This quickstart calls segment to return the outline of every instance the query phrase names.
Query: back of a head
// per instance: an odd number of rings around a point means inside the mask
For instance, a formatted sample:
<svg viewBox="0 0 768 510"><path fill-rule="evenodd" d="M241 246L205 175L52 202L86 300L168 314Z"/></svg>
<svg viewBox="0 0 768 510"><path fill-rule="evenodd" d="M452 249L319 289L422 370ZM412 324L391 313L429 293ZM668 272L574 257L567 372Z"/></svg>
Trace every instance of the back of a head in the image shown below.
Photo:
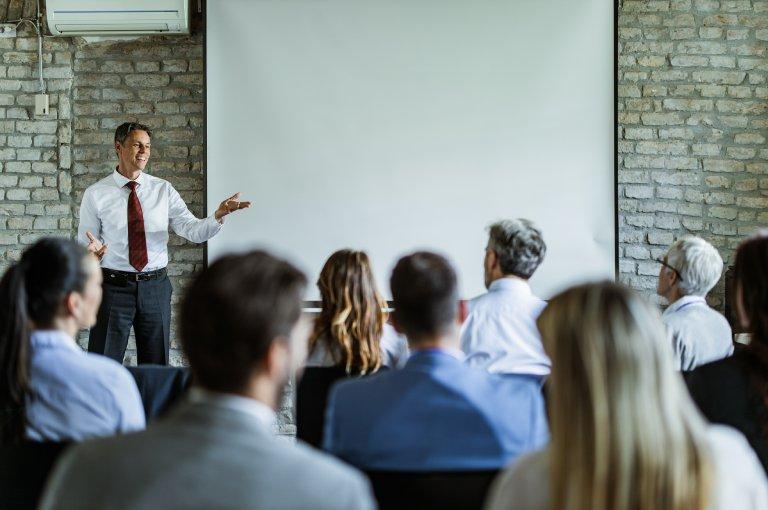
<svg viewBox="0 0 768 510"><path fill-rule="evenodd" d="M291 264L262 251L254 251L249 253L225 256L217 260L190 283L182 302L180 317L181 342L195 380L201 387L213 391L235 393L243 391L252 376L263 362L272 342L280 336L288 339L300 316L306 280L303 274Z"/></svg>
<svg viewBox="0 0 768 510"><path fill-rule="evenodd" d="M530 221L526 219L501 220L489 226L489 240L488 247L495 252L499 260L500 269L504 275L513 275L525 279L529 279L537 269L546 255L546 247L540 230Z"/></svg>
<svg viewBox="0 0 768 510"><path fill-rule="evenodd" d="M0 383L0 442L15 442L23 437L26 418L23 410L25 397L29 384L29 338L32 327L43 329L52 327L56 316L60 312L63 301L68 294L83 291L89 274L85 261L89 256L86 250L71 240L59 238L43 238L26 250L19 261L9 268L0 282Z"/></svg>
<svg viewBox="0 0 768 510"><path fill-rule="evenodd" d="M550 408L552 439L551 448L554 508L586 510L594 508L613 509L629 508L704 509L707 503L709 465L703 454L704 426L673 366L673 357L658 311L641 297L617 284L606 282L578 286L567 290L552 299L538 321L545 349L552 361Z"/></svg>
<svg viewBox="0 0 768 510"><path fill-rule="evenodd" d="M741 310L748 324L744 324L752 336L751 344L758 344L758 349L766 349L766 362L768 367L768 231L763 231L742 242L736 252L734 263L734 297L741 300L734 303L734 308Z"/></svg>
<svg viewBox="0 0 768 510"><path fill-rule="evenodd" d="M411 344L419 339L440 335L450 330L455 325L458 302L458 286L456 274L447 259L440 255L429 252L416 252L400 259L392 271L390 282L394 305L393 317L398 326L405 332Z"/></svg>
<svg viewBox="0 0 768 510"><path fill-rule="evenodd" d="M678 286L684 295L704 296L715 286L721 275L723 267L723 261L716 248L702 238L691 236L687 236L680 239L671 246L667 253L667 263L678 271L681 277Z"/></svg>
<svg viewBox="0 0 768 510"><path fill-rule="evenodd" d="M381 365L380 340L386 316L386 302L379 292L368 256L365 252L346 249L337 251L329 257L321 271L317 284L320 291L322 302L322 309L315 322L315 327L310 340L310 350L319 342L324 342L337 363L349 372L355 371L363 374L377 370Z"/></svg>
<svg viewBox="0 0 768 510"><path fill-rule="evenodd" d="M750 362L745 364L751 385L760 396L763 402L768 402L768 231L762 231L756 235L746 239L739 247L735 255L734 268L733 294L734 306L740 321L750 334L751 338L747 351ZM763 418L767 413L759 413L765 430L768 430L768 419Z"/></svg>

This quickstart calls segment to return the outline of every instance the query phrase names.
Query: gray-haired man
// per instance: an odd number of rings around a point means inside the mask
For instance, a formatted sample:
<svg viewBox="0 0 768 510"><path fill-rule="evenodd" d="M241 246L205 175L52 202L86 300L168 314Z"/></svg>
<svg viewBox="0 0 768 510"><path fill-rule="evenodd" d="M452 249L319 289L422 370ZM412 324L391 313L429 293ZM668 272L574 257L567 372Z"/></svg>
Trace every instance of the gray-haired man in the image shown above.
<svg viewBox="0 0 768 510"><path fill-rule="evenodd" d="M719 313L708 306L705 297L718 281L723 270L723 261L716 248L701 238L689 236L676 241L669 249L665 257L659 261L662 265L659 276L657 293L667 299L670 304L662 316L672 339L676 365L679 370L689 371L703 364L730 356L733 352L732 331L726 319Z"/></svg>
<svg viewBox="0 0 768 510"><path fill-rule="evenodd" d="M543 377L549 374L550 362L544 351L536 325L536 319L547 304L532 293L528 281L543 260L547 249L540 231L528 219L500 220L489 227L489 238L484 262L486 293L473 299L469 305L469 314L462 327L461 346L468 364L496 373L530 374Z"/></svg>

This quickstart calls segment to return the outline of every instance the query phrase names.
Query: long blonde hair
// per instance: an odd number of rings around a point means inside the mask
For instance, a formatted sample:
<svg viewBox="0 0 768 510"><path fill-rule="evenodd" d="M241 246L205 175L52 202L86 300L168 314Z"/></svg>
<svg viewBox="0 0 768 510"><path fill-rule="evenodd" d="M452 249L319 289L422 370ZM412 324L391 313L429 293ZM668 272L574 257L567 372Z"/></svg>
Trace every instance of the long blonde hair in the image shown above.
<svg viewBox="0 0 768 510"><path fill-rule="evenodd" d="M673 355L657 310L631 291L617 284L606 282L574 287L554 297L538 321L545 349L552 360L550 391L552 508L559 510L705 510L710 500L711 468L705 440L705 425L672 363Z"/></svg>
<svg viewBox="0 0 768 510"><path fill-rule="evenodd" d="M344 367L348 374L354 371L364 374L379 370L381 363L380 340L386 318L386 302L379 293L368 257L365 252L345 249L333 253L325 263L317 283L322 297L322 309L315 322L314 330L309 343L310 353L318 343L324 343L337 365Z"/></svg>

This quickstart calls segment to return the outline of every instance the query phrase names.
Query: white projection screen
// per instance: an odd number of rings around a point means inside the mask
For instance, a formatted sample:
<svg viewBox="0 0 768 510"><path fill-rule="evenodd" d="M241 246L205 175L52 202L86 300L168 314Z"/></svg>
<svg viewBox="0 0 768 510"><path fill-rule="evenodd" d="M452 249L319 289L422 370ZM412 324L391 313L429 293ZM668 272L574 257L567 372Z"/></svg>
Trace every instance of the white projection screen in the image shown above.
<svg viewBox="0 0 768 510"><path fill-rule="evenodd" d="M614 64L614 6L611 0L216 0L206 2L207 207L210 214L224 198L239 190L254 206L227 217L224 229L208 243L209 262L227 252L262 247L290 258L315 281L327 256L341 247L368 251L383 293L389 298L388 275L398 256L417 249L431 249L447 255L459 272L462 296L468 298L484 291L482 267L488 224L497 219L525 217L539 224L549 249L545 261L531 280L534 291L546 298L565 286L585 279L614 278L616 260ZM306 299L319 297L313 285Z"/></svg>

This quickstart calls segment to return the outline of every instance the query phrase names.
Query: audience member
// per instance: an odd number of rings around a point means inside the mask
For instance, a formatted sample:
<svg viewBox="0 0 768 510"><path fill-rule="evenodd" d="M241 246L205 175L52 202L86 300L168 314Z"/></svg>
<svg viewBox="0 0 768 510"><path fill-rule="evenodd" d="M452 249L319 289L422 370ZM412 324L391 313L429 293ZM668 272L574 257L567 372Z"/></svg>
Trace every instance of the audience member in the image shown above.
<svg viewBox="0 0 768 510"><path fill-rule="evenodd" d="M7 444L25 440L44 441L80 441L88 438L144 429L145 421L141 400L133 378L124 367L112 360L99 355L85 353L75 342L77 331L94 325L101 298L101 273L97 259L72 241L56 238L44 238L24 252L19 262L10 267L0 282L0 372L2 376L0 387L0 442Z"/></svg>
<svg viewBox="0 0 768 510"><path fill-rule="evenodd" d="M741 434L727 427L706 425L695 408L673 366L671 351L657 309L632 292L611 282L577 286L553 298L538 321L546 350L552 361L549 407L553 437L548 449L525 457L495 481L487 505L489 509L536 509L591 510L595 509L742 510L768 509L768 485L756 457Z"/></svg>
<svg viewBox="0 0 768 510"><path fill-rule="evenodd" d="M427 252L419 252L405 257L397 263L390 280L394 304L393 325L406 334L412 353L404 368L357 380L342 381L330 391L323 448L350 463L365 470L426 471L483 470L500 468L521 454L541 447L549 439L539 378L526 375L499 376L467 366L459 349L460 304L458 300L457 279L453 269L444 257Z"/></svg>
<svg viewBox="0 0 768 510"><path fill-rule="evenodd" d="M296 412L297 437L317 448L321 445L328 391L331 385L342 378L362 376L376 372L383 366L385 353L381 341L384 328L387 317L386 309L387 303L379 293L367 254L361 251L341 250L331 255L322 269L317 283L321 297L321 310L315 320L314 329L309 341L309 356L306 369L297 389Z"/></svg>
<svg viewBox="0 0 768 510"><path fill-rule="evenodd" d="M703 413L710 421L735 427L744 434L762 462L764 469L768 474L768 233L764 232L743 242L736 252L735 259L732 303L742 327L750 333L751 340L748 346L739 350L731 357L705 365L693 371L689 378L689 388L694 399Z"/></svg>
<svg viewBox="0 0 768 510"><path fill-rule="evenodd" d="M302 444L294 445L273 436L274 410L286 383L305 359L309 323L301 318L301 303L306 278L292 266L261 251L221 257L191 283L182 302L180 322L182 346L189 361L195 385L190 398L142 433L86 443L70 450L55 471L42 504L43 509L63 508L155 509L159 508L216 509L271 508L367 509L375 506L365 477L339 462Z"/></svg>
<svg viewBox="0 0 768 510"><path fill-rule="evenodd" d="M726 319L719 313L708 306L705 297L718 281L723 270L723 262L717 250L705 240L697 237L684 237L673 244L660 262L662 266L659 275L657 293L668 300L669 306L661 316L670 334L677 368L682 371L689 371L703 364L730 356L733 352L732 331Z"/></svg>
<svg viewBox="0 0 768 510"><path fill-rule="evenodd" d="M532 294L528 281L541 263L546 253L546 247L540 231L527 219L497 221L489 227L489 238L485 253L484 268L487 293L472 300L469 305L469 314L463 326L461 337L461 348L466 355L468 364L496 373L510 373L531 374L542 377L549 373L550 362L543 349L535 320L547 304Z"/></svg>

